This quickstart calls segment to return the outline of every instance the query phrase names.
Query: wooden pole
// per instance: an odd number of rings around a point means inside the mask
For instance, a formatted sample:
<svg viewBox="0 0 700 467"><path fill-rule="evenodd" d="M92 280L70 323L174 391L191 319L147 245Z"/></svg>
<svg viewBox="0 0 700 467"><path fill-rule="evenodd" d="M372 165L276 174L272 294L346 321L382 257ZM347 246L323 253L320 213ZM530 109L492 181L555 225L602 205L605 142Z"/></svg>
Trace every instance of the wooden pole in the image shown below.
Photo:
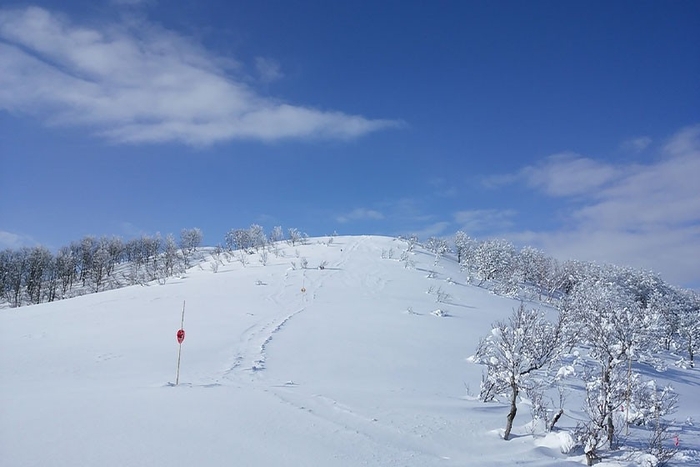
<svg viewBox="0 0 700 467"><path fill-rule="evenodd" d="M176 380L175 385L179 384L180 365L181 359L181 354L182 344L180 341L178 351L177 367ZM182 314L181 319L181 324L180 329L184 329L184 323L185 305L185 301L183 300Z"/></svg>

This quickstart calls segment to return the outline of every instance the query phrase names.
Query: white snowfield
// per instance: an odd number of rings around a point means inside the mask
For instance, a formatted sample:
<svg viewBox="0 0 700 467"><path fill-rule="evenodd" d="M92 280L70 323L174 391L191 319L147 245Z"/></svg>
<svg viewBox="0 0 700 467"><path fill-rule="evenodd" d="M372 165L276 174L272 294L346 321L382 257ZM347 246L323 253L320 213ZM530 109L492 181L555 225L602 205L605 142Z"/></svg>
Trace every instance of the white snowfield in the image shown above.
<svg viewBox="0 0 700 467"><path fill-rule="evenodd" d="M584 465L582 453L562 454L570 440L565 431L576 423L573 417L562 419L561 431L533 438L528 427L532 417L524 404L518 413L511 441L500 438L508 409L505 403L483 404L467 393L478 394L482 368L466 361L495 320L506 318L520 303L467 284L455 261L444 257L435 267L433 255L417 247L410 255L414 268L398 260L407 243L397 239L365 236L312 239L308 245L281 245L282 257L270 253L266 266L252 253L246 266L232 259L214 273L207 262L162 285L135 286L34 306L0 310L0 465L8 467L143 466L490 466L513 465L542 466ZM696 370L669 369L668 376L681 396L677 420L700 419L700 379ZM698 465L699 429L685 425L680 437L686 452L675 465ZM179 327L183 301L186 301L180 385L174 386L178 346L175 335ZM441 289L444 301L436 303L436 291ZM572 401L569 416L581 409ZM308 259L308 269L300 268L302 258ZM613 465L637 465L618 460Z"/></svg>

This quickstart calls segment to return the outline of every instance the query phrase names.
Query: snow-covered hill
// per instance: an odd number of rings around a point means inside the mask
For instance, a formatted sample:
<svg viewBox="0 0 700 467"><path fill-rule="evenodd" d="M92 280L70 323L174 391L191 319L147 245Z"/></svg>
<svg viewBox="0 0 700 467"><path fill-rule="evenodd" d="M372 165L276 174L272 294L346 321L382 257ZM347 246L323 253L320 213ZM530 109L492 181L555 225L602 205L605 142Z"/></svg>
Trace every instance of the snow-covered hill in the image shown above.
<svg viewBox="0 0 700 467"><path fill-rule="evenodd" d="M35 306L0 310L0 464L7 466L295 466L349 466L582 465L582 453L561 453L569 439L560 432L534 438L527 427L532 418L526 407L517 413L513 439L505 441L499 436L507 411L506 404L480 402L469 394L478 394L482 368L466 361L495 320L507 317L520 303L467 284L456 262L443 257L436 266L434 255L416 247L407 262L398 260L407 243L393 238L364 236L314 239L307 245L283 245L262 264L257 253L248 257L248 264L233 260L213 269L207 262L161 285L135 286ZM670 369L660 377L673 383L681 398L677 414L682 455L677 457L678 465L697 465L700 436L691 420L700 420L700 377L697 370ZM180 385L174 386L178 348L175 337L186 302ZM573 401L561 429L574 426L578 408Z"/></svg>

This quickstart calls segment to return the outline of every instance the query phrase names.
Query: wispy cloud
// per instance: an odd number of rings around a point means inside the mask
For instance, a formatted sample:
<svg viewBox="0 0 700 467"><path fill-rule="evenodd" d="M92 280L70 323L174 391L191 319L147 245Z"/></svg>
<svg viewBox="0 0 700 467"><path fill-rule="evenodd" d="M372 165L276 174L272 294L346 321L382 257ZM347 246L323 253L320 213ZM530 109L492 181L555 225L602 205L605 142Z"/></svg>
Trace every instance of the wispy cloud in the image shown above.
<svg viewBox="0 0 700 467"><path fill-rule="evenodd" d="M514 210L500 210L490 209L488 210L468 210L460 211L454 214L454 221L459 227L459 229L471 234L475 234L508 229L514 224L512 219L516 213Z"/></svg>
<svg viewBox="0 0 700 467"><path fill-rule="evenodd" d="M434 195L444 198L449 198L457 196L458 192L454 186L450 186L447 181L443 178L439 177L434 177L428 180L428 185L434 189Z"/></svg>
<svg viewBox="0 0 700 467"><path fill-rule="evenodd" d="M443 235L451 225L450 222L443 221L441 222L436 222L431 224L425 225L420 229L404 233L407 235L416 235L420 239L426 239L430 237L439 236Z"/></svg>
<svg viewBox="0 0 700 467"><path fill-rule="evenodd" d="M18 234L10 232L0 230L0 248L6 248L15 249L24 246L36 244L33 240L25 236Z"/></svg>
<svg viewBox="0 0 700 467"><path fill-rule="evenodd" d="M638 153L644 151L652 142L652 138L645 136L641 136L643 137L639 137L626 140L621 143L620 148L625 151Z"/></svg>
<svg viewBox="0 0 700 467"><path fill-rule="evenodd" d="M37 7L22 9L0 9L0 108L13 112L30 114L50 124L89 127L98 134L117 142L134 143L180 142L192 145L204 145L235 139L247 139L269 141L304 138L351 139L382 129L400 127L402 123L396 120L376 119L291 104L261 96L234 73L236 63L227 57L218 56L183 36L144 21L103 25L98 29L74 24L67 17ZM280 78L282 74L268 58L256 63L262 79Z"/></svg>
<svg viewBox="0 0 700 467"><path fill-rule="evenodd" d="M569 211L567 228L557 231L532 231L513 233L511 237L540 247L557 256L610 262L655 270L662 273L667 279L686 284L691 283L700 284L700 274L697 264L700 253L700 190L697 185L700 178L700 124L680 130L668 140L655 162L646 164L632 164L614 167L579 156L548 158L538 169L537 182L533 184L534 169L528 168L514 178L551 196L578 195L574 204L563 200ZM571 185L567 188L563 180L555 180L555 174L559 174Z"/></svg>
<svg viewBox="0 0 700 467"><path fill-rule="evenodd" d="M111 3L117 5L127 5L132 6L136 5L149 4L155 2L155 0L110 0Z"/></svg>
<svg viewBox="0 0 700 467"><path fill-rule="evenodd" d="M284 76L280 69L280 64L276 61L272 59L261 57L257 57L255 60L255 65L261 81L265 83L269 83L283 78Z"/></svg>
<svg viewBox="0 0 700 467"><path fill-rule="evenodd" d="M347 223L352 221L373 220L380 220L384 219L384 215L380 212L375 210L363 208L357 208L352 211L346 214L336 216L336 220L341 223Z"/></svg>
<svg viewBox="0 0 700 467"><path fill-rule="evenodd" d="M529 187L539 189L552 196L574 196L589 193L600 188L616 177L617 169L611 165L593 160L574 153L562 153L550 156L540 164L523 168L519 173L517 178L523 179Z"/></svg>

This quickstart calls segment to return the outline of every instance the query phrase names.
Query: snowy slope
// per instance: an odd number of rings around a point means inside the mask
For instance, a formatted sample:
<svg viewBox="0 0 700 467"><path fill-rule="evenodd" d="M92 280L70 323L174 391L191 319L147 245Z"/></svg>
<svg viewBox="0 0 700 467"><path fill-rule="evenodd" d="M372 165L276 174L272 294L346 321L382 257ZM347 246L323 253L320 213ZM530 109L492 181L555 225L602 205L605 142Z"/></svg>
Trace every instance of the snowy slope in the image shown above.
<svg viewBox="0 0 700 467"><path fill-rule="evenodd" d="M4 466L221 466L348 466L581 465L583 457L562 455L557 436L535 439L525 434L530 415L525 407L517 414L515 437L506 443L499 436L507 410L502 404L483 404L467 396L467 390L477 394L482 368L465 362L494 320L506 317L519 303L466 284L456 263L444 258L434 267L434 256L418 248L409 257L416 264L408 269L398 258L407 243L386 237L338 237L314 240L308 245L281 245L281 256L270 255L265 266L252 254L247 265L228 261L214 273L207 263L191 269L184 277L171 279L163 285L136 286L40 305L0 311L0 463ZM682 396L678 418L700 420L698 370L672 370L667 373ZM688 424L681 435L687 454L678 465L695 465L694 451L700 444L698 432ZM186 307L180 385L173 386L178 347L175 337L184 300ZM442 303L435 302L437 289L449 295ZM381 258L389 249L394 251L393 259ZM300 268L302 258L308 259L309 269ZM439 308L448 316L434 315ZM437 277L426 277L433 268Z"/></svg>

